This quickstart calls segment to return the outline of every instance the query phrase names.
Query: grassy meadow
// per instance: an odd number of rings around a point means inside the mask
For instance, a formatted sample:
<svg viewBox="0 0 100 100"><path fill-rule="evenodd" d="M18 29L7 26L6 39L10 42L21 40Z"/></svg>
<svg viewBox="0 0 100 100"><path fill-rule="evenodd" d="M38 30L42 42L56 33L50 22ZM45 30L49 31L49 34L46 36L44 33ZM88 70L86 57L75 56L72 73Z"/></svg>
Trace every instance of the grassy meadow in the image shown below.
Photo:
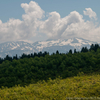
<svg viewBox="0 0 100 100"><path fill-rule="evenodd" d="M43 81L39 82L35 84L31 84L27 86L23 87L19 86L11 87L12 88L2 87L0 90L0 100L87 100L85 99L90 100L99 100L100 98L100 75L98 74L87 75L83 75L81 72L79 75L78 73L78 76L68 78L64 79L59 78L61 77L54 79L56 80L49 79L47 82Z"/></svg>

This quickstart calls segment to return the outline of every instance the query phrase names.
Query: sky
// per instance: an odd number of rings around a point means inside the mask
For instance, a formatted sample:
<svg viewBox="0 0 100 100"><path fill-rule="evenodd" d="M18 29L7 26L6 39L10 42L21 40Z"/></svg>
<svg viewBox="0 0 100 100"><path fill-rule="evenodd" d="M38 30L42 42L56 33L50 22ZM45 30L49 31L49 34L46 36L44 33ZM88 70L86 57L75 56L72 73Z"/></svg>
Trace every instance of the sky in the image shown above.
<svg viewBox="0 0 100 100"><path fill-rule="evenodd" d="M100 42L100 0L33 0L35 1L29 0L0 0L0 43L11 41L17 41L21 40L29 42L32 42L41 41L49 39L65 39L77 37L79 38L83 38L91 41Z"/></svg>

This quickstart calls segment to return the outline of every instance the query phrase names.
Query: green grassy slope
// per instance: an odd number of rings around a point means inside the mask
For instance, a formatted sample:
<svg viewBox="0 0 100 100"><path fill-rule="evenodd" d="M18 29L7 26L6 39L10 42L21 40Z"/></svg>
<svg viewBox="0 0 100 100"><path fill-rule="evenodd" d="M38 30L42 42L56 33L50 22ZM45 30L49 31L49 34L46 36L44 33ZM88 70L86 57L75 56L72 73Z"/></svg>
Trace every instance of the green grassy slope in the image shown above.
<svg viewBox="0 0 100 100"><path fill-rule="evenodd" d="M90 99L95 100L100 99L100 75L98 74L93 74L91 75L84 75L72 77L64 79L58 78L54 80L49 79L48 82L42 81L43 82L39 82L36 84L31 84L28 86L23 87L19 86L17 86L10 88L5 88L5 87L1 89L0 90L0 100L68 100L68 98L69 96L71 100L75 99L82 100L81 98L87 99L88 100Z"/></svg>

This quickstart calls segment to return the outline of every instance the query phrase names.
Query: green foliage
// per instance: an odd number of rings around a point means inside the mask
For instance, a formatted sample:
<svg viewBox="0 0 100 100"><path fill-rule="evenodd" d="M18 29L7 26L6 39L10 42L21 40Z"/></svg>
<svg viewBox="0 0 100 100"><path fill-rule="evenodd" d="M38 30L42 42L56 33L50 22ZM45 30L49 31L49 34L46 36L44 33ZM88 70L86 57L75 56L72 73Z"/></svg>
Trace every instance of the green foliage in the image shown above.
<svg viewBox="0 0 100 100"><path fill-rule="evenodd" d="M19 85L11 88L3 87L0 89L0 100L71 100L69 99L74 100L81 100L85 99L90 100L99 100L100 98L100 75L93 74L84 76L81 72L82 76L77 76L69 78L63 79L60 77L57 78L53 80L50 77L47 82L43 80L44 81L40 81L36 84L31 84L28 86L22 87Z"/></svg>
<svg viewBox="0 0 100 100"><path fill-rule="evenodd" d="M76 75L79 76L83 76L85 74L82 72L80 72Z"/></svg>

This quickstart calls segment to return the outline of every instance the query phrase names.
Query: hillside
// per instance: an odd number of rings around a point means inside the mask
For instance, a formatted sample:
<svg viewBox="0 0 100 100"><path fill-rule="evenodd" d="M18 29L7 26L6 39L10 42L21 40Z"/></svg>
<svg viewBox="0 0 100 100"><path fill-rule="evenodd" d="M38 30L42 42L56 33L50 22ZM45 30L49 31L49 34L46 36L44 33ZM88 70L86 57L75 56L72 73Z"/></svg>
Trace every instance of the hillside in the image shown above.
<svg viewBox="0 0 100 100"><path fill-rule="evenodd" d="M95 100L99 99L100 95L100 46L97 44L92 44L89 49L86 47L82 47L81 51L76 51L75 50L73 54L71 49L69 52L65 54L66 53L59 53L59 51L50 55L47 52L43 53L42 52L28 55L23 54L20 58L16 57L12 59L11 57L7 56L3 59L4 60L0 59L0 100L49 100L68 100L68 96L70 100L71 98L75 97L79 97L84 98L84 97L91 98Z"/></svg>
<svg viewBox="0 0 100 100"><path fill-rule="evenodd" d="M74 54L70 49L69 52L65 54L63 53L59 53L59 51L57 51L51 55L45 52L45 53L40 52L40 53L32 55L22 55L19 59L16 57L12 59L11 57L7 56L4 60L0 59L0 87L4 86L5 87L11 87L19 84L22 86L28 85L32 83L36 83L36 82L44 80L47 81L49 78L54 79L55 79L60 76L61 77L64 79L68 77L71 77L76 76L81 72L85 74L93 73L96 72L100 72L100 46L98 44L92 45L91 45L90 49L88 49L85 47L84 46L81 50L81 52L74 51Z"/></svg>
<svg viewBox="0 0 100 100"><path fill-rule="evenodd" d="M99 100L100 98L100 75L98 74L84 75L81 74L79 75L78 76L64 79L58 78L54 80L49 79L48 82L42 81L43 82L39 82L36 84L31 84L28 86L23 87L19 86L17 86L10 88L4 88L3 86L1 90L0 88L0 100Z"/></svg>

